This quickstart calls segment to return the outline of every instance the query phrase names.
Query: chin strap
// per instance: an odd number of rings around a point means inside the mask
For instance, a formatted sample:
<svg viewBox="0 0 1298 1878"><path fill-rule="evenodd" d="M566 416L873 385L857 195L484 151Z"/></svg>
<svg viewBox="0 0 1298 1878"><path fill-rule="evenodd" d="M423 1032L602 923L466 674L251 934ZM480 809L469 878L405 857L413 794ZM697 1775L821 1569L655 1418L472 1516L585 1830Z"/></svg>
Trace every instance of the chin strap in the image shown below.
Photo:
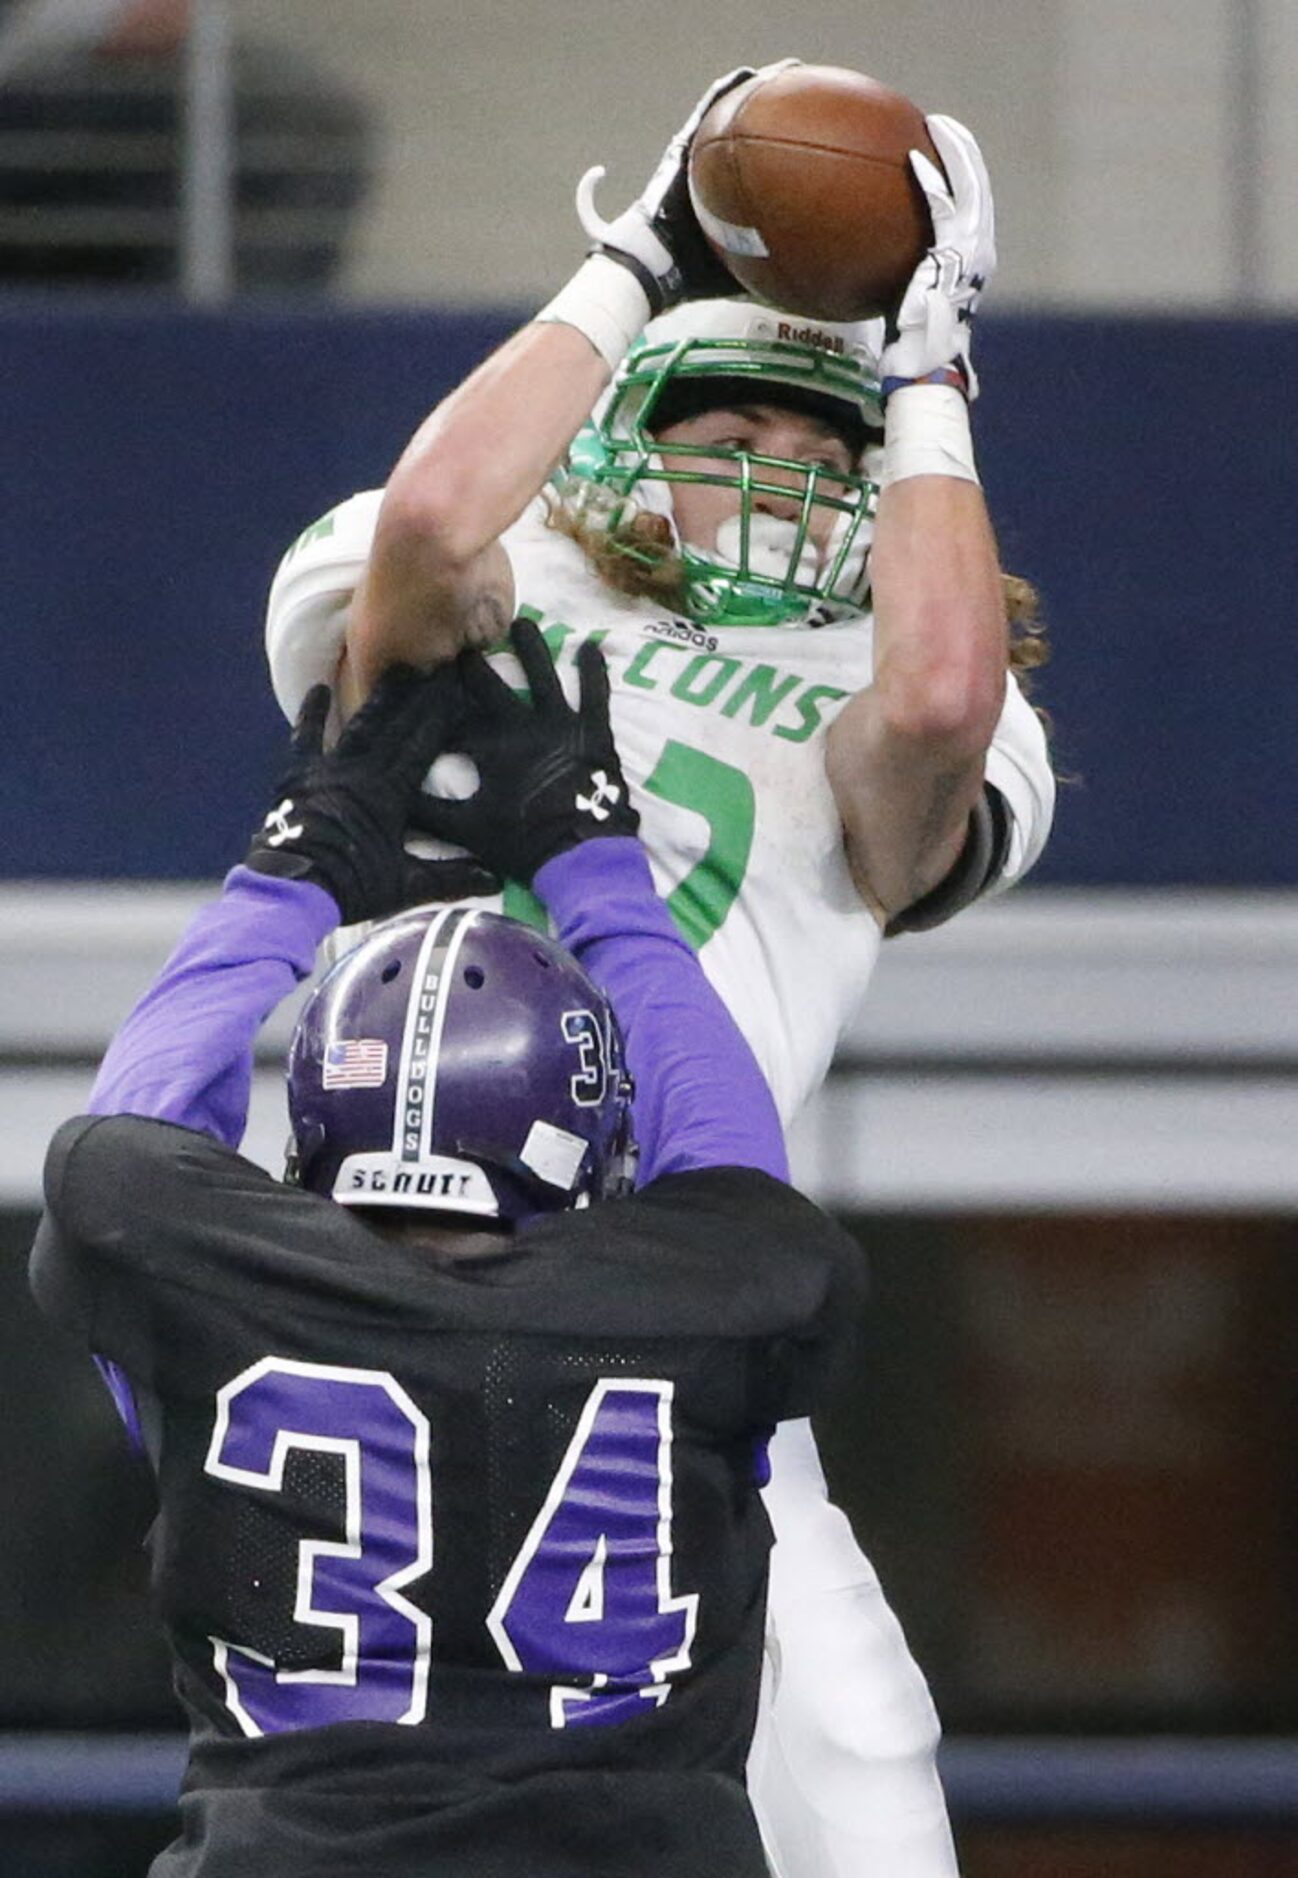
<svg viewBox="0 0 1298 1878"><path fill-rule="evenodd" d="M884 929L884 938L934 929L976 900L999 878L1008 852L1011 827L1009 813L999 790L985 782L982 796L970 814L968 832L962 850L949 872L933 889L889 921Z"/></svg>

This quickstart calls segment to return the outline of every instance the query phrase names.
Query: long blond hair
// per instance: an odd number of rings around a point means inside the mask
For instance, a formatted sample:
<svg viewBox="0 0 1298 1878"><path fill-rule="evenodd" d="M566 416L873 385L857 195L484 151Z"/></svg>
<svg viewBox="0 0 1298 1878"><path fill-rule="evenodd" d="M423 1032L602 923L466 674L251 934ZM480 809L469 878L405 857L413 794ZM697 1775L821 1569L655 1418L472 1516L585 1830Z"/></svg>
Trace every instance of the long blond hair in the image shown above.
<svg viewBox="0 0 1298 1878"><path fill-rule="evenodd" d="M561 490L547 490L547 525L575 542L602 581L617 593L654 600L678 612L685 612L688 580L686 567L667 517L628 504L611 514L607 492L582 478L569 476ZM1019 576L1002 572L1010 667L1025 694L1030 690L1030 674L1049 660L1050 652L1047 628L1041 617L1039 594L1031 582Z"/></svg>

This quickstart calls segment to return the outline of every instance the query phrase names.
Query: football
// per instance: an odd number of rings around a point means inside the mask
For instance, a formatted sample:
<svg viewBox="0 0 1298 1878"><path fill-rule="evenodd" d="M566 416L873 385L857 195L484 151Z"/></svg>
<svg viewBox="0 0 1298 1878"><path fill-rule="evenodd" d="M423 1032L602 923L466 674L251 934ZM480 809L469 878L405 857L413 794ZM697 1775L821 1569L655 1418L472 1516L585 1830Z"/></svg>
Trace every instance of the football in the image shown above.
<svg viewBox="0 0 1298 1878"><path fill-rule="evenodd" d="M927 201L908 161L910 150L919 149L942 168L917 105L859 72L834 67L797 64L771 75L759 75L723 96L703 118L691 144L688 175L691 200L708 243L743 289L776 308L805 317L850 321L879 315L896 304L933 238Z"/></svg>

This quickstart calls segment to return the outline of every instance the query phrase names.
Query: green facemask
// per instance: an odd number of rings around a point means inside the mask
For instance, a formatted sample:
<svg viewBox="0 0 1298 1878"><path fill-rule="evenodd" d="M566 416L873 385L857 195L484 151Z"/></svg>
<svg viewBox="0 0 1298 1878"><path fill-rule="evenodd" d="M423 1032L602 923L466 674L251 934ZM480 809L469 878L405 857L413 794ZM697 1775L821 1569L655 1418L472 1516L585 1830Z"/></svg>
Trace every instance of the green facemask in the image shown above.
<svg viewBox="0 0 1298 1878"><path fill-rule="evenodd" d="M672 468L664 468L653 432L681 414L742 400L810 410L857 443L882 436L877 381L857 356L752 334L744 337L689 337L651 342L646 335L630 352L602 406L574 442L563 484L579 484L618 547L618 523L641 509L671 517L673 485L698 483L734 489L738 499L724 559L684 544L685 612L699 624L708 626L819 623L862 610L868 591L864 562L878 487L861 473L841 474L810 463L672 441ZM754 503L765 492L798 501L797 521L772 529ZM819 556L812 545L812 522L830 513L829 549Z"/></svg>

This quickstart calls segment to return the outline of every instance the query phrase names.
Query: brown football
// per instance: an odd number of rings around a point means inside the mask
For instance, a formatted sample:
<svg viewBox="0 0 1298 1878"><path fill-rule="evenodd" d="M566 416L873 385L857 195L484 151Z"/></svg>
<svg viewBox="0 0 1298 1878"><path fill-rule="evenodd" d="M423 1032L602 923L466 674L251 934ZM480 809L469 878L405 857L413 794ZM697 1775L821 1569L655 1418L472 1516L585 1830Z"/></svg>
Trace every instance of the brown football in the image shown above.
<svg viewBox="0 0 1298 1878"><path fill-rule="evenodd" d="M896 304L933 237L927 202L909 164L909 151L919 149L942 168L919 108L912 101L859 73L833 66L797 65L736 87L708 111L690 144L689 183L692 202L709 243L742 288L775 307L805 317L846 321L878 315Z"/></svg>

